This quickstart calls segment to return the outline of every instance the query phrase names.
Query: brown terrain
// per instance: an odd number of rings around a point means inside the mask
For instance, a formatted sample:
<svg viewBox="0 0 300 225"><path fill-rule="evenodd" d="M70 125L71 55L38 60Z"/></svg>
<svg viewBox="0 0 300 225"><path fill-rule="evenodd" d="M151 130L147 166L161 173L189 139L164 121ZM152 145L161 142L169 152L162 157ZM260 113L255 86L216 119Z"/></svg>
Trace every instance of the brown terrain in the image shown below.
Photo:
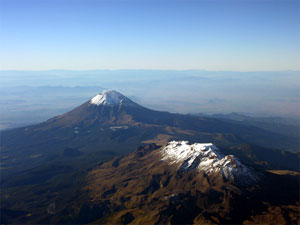
<svg viewBox="0 0 300 225"><path fill-rule="evenodd" d="M121 158L117 158L94 169L87 175L87 183L83 190L89 197L89 203L86 207L86 217L92 208L99 210L89 222L99 224L225 224L300 224L299 214L300 206L297 191L299 176L288 176L284 177L260 171L261 181L249 186L240 186L231 181L227 181L217 174L208 176L204 173L193 170L181 173L176 169L176 165L171 166L165 161L161 161L159 152L160 147L154 144L139 148L133 153ZM279 192L284 187L289 195ZM277 187L272 186L277 182Z"/></svg>

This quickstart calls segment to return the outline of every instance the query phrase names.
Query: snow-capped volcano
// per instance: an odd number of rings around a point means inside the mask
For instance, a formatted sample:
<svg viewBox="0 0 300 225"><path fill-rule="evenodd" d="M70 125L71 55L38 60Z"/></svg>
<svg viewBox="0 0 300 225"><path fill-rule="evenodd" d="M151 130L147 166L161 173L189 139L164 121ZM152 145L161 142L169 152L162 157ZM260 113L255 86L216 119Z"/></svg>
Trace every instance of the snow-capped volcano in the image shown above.
<svg viewBox="0 0 300 225"><path fill-rule="evenodd" d="M218 148L214 144L210 143L200 143L190 144L186 141L170 141L161 151L162 159L167 161L171 164L178 164L180 171L186 170L197 169L200 171L204 171L207 175L219 173L227 180L238 180L244 183L252 183L258 180L258 176L247 167L240 162L237 158L232 155L228 155L226 156L220 152Z"/></svg>
<svg viewBox="0 0 300 225"><path fill-rule="evenodd" d="M95 206L105 210L111 208L115 210L112 215L110 210L104 217L104 221L108 224L119 224L123 223L125 215L132 219L128 223L137 224L249 224L259 223L272 224L278 224L278 219L285 218L281 215L289 211L282 211L275 209L282 207L276 202L279 198L286 207L287 192L283 192L281 187L291 188L294 197L289 197L289 201L294 202L299 197L297 179L293 179L293 185L282 182L277 183L282 176L270 177L264 172L259 173L254 169L248 168L232 156L224 156L218 148L211 143L203 143L189 144L185 141L173 141L162 147L153 143L138 147L135 152L120 157L116 157L110 161L102 164L89 172L83 190L89 197L92 204L91 209L95 213ZM291 218L298 218L299 210L298 206L291 210ZM276 206L274 210L274 215L264 210L268 207L273 207L274 197ZM249 221L254 215L258 215L257 220ZM292 224L298 224L295 219Z"/></svg>
<svg viewBox="0 0 300 225"><path fill-rule="evenodd" d="M129 99L118 92L113 90L109 90L111 91L107 91L102 94L98 94L95 96L90 100L90 104L98 105L112 105L127 104L133 104L133 102Z"/></svg>

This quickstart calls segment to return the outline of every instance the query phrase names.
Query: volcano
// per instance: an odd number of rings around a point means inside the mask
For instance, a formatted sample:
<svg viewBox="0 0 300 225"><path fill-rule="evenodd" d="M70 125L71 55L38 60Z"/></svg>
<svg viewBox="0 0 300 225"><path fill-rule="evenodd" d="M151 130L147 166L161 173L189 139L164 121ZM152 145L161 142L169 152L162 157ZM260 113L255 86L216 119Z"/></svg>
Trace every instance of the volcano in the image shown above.
<svg viewBox="0 0 300 225"><path fill-rule="evenodd" d="M198 143L190 144L186 141L172 141L163 146L152 144L139 148L134 152L126 156L117 158L95 168L89 172L82 190L88 199L75 218L74 222L88 222L100 224L255 224L260 223L267 224L271 223L282 224L288 223L295 224L300 221L298 215L299 206L296 202L299 197L297 193L297 179L291 178L275 177L271 174L254 169L240 162L234 155L223 155L213 143ZM280 190L283 186L289 190L289 196L283 194Z"/></svg>
<svg viewBox="0 0 300 225"><path fill-rule="evenodd" d="M287 204L291 203L290 198L298 198L297 181L288 179L276 179L265 184L261 184L269 175L261 178L261 172L255 171L270 169L299 170L299 155L280 150L298 141L255 127L212 118L157 111L146 108L116 91L108 91L97 95L74 109L38 124L0 132L1 181L1 223L26 224L24 223L43 224L90 223L98 220L102 223L127 223L134 221L138 224L142 217L152 221L176 223L219 223L240 223L252 215L248 214L237 218L232 215L255 210L253 205L261 207L260 212L270 206L272 215L276 215L276 205L284 204L282 199L288 199ZM264 196L272 195L273 200L282 195L279 202L263 205ZM248 201L249 207L239 208L248 195L260 201ZM257 190L257 188L266 190L253 196L248 190ZM292 194L285 195L279 190L289 190ZM276 188L280 189L268 192L265 188L270 190ZM222 213L215 216L216 209ZM259 223L260 217L252 219ZM142 208L141 212L136 204ZM281 214L287 215L288 211ZM148 212L148 217L143 212ZM103 188L97 188L101 184Z"/></svg>

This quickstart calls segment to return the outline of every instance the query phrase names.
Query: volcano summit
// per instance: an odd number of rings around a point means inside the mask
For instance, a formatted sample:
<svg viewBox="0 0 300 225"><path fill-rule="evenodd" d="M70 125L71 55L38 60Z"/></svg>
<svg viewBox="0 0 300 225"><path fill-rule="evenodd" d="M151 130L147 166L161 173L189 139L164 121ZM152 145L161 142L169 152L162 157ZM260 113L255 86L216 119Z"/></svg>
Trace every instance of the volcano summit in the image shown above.
<svg viewBox="0 0 300 225"><path fill-rule="evenodd" d="M252 171L241 163L235 156L231 155L226 156L222 153L219 150L216 146L211 143L195 143L191 145L186 141L172 141L164 148L163 148L161 153L163 157L163 160L167 160L171 164L177 164L179 167L179 171L189 170L196 169L200 171L204 171L206 175L217 174L222 175L225 179L230 180L234 180L239 183L248 184L255 183L259 179L257 174Z"/></svg>
<svg viewBox="0 0 300 225"><path fill-rule="evenodd" d="M105 92L102 94L98 94L90 100L90 104L101 105L120 105L124 104L129 105L137 105L129 99L118 92L113 90L110 91Z"/></svg>

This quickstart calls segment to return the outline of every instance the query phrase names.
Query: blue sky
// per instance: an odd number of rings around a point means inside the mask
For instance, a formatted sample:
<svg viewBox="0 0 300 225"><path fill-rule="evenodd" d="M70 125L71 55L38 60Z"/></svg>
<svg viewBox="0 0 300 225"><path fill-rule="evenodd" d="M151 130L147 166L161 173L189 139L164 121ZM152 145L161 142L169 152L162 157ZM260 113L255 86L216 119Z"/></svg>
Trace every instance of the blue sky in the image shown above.
<svg viewBox="0 0 300 225"><path fill-rule="evenodd" d="M147 1L141 0L137 1L65 0L0 0L0 65L2 70L38 70L61 69L83 70L100 69L172 69L176 70L193 69L251 71L299 70L298 62L300 61L299 32L299 1L284 0L248 1L241 0L237 1L182 1Z"/></svg>

